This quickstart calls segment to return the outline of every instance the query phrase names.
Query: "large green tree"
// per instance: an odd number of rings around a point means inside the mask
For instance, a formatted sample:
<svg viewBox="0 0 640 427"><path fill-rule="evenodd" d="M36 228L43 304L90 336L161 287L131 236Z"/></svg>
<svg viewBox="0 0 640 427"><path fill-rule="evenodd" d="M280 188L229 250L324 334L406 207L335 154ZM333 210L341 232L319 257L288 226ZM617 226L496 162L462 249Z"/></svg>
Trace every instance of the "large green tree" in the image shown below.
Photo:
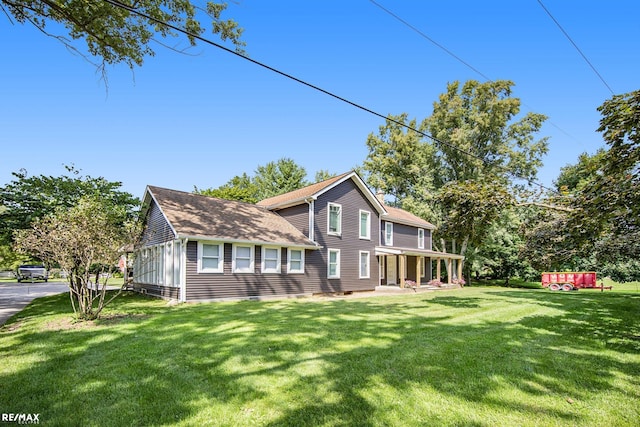
<svg viewBox="0 0 640 427"><path fill-rule="evenodd" d="M405 114L390 117L377 135L371 134L367 140L369 154L363 165L369 185L394 195L398 205L438 225L439 249L464 253L470 247L480 245L492 223L502 211L512 205L513 199L510 194L515 184L523 184L515 178L533 179L542 163L542 156L547 152L547 138L535 139L546 117L535 113L520 114L520 101L511 94L512 81L501 81L482 83L472 80L462 84L453 81L433 105L433 113L419 125Z"/></svg>
<svg viewBox="0 0 640 427"><path fill-rule="evenodd" d="M438 186L453 181L476 180L485 178L506 183L516 177L535 179L538 169L542 164L542 156L548 151L547 138L535 139L546 119L544 115L530 112L519 118L520 108L520 100L512 96L513 82L506 80L493 81L482 83L471 79L463 84L455 82L449 84L446 90L433 105L433 114L423 122L424 129L435 139L438 150L436 156L441 166L435 179Z"/></svg>
<svg viewBox="0 0 640 427"><path fill-rule="evenodd" d="M72 166L65 166L67 173L57 177L45 175L29 176L26 170L12 173L14 180L0 188L0 243L9 245L12 241L13 233L17 230L30 228L32 222L53 213L59 208L72 208L83 196L97 196L106 203L121 206L131 219L135 216L140 203L139 199L128 193L120 190L122 183L109 181L102 177L95 178L88 175L83 176L79 170Z"/></svg>
<svg viewBox="0 0 640 427"><path fill-rule="evenodd" d="M194 193L230 200L237 200L252 203L280 194L295 190L309 184L306 178L306 170L291 159L286 157L257 167L253 176L244 173L240 176L235 176L226 183L217 188L199 189L194 187ZM330 174L325 171L320 171L316 178L321 178Z"/></svg>
<svg viewBox="0 0 640 427"><path fill-rule="evenodd" d="M229 40L240 51L244 45L240 38L242 30L232 19L222 19L221 15L227 7L226 3L210 1L204 4L188 0L100 0L96 1L78 0L0 0L0 7L8 19L23 24L31 24L47 35L57 39L71 49L87 57L92 56L101 58L99 66L103 67L107 64L125 63L131 68L142 65L145 57L155 55L150 42L155 40L161 46L160 38L181 36L176 31L157 22L163 22L185 30L192 35L200 36L205 32L204 19L211 20L211 30L223 40ZM194 46L196 39L192 36L187 36L189 43ZM76 40L84 40L85 46L79 45Z"/></svg>
<svg viewBox="0 0 640 427"><path fill-rule="evenodd" d="M640 279L640 200L640 90L614 96L597 109L602 115L599 129L608 148L604 153L598 154L598 168L591 167L592 173L586 184L581 186L575 194L574 209L570 212L568 224L572 233L572 241L585 259L589 255L594 256L597 268L604 267L612 277L622 280L636 280Z"/></svg>

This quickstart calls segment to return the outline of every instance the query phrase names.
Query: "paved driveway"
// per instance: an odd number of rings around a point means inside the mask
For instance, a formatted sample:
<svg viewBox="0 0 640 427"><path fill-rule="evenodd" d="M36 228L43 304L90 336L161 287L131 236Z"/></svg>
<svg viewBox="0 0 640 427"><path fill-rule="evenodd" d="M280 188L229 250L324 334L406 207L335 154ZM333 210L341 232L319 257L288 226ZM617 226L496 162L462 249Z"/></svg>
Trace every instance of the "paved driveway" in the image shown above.
<svg viewBox="0 0 640 427"><path fill-rule="evenodd" d="M0 326L4 324L10 317L20 311L34 299L39 297L67 292L69 288L67 284L63 282L37 282L33 283L0 283Z"/></svg>

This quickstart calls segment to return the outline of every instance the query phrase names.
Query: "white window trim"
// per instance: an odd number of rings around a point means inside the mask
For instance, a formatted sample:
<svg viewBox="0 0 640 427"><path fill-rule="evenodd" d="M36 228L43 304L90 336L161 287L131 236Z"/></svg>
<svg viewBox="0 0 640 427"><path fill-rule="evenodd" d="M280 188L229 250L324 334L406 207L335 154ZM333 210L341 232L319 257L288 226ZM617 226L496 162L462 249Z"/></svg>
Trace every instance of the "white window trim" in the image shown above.
<svg viewBox="0 0 640 427"><path fill-rule="evenodd" d="M371 212L363 210L359 210L358 223L358 228L359 238L365 240L371 240ZM361 232L362 232L361 225L362 217L363 213L367 215L366 234L367 235L362 235Z"/></svg>
<svg viewBox="0 0 640 427"><path fill-rule="evenodd" d="M342 206L343 205L331 202L328 202L327 209L327 234L332 235L341 236L342 228ZM338 230L336 231L331 231L330 228L331 207L334 206L339 207L338 222L337 226Z"/></svg>
<svg viewBox="0 0 640 427"><path fill-rule="evenodd" d="M340 269L341 259L340 261L341 256L340 249L328 249L327 256L328 256L327 261L327 278L330 279L336 279L340 278ZM332 252L333 252L337 253L336 260L336 274L332 275L331 274L331 266L330 261Z"/></svg>
<svg viewBox="0 0 640 427"><path fill-rule="evenodd" d="M359 278L362 279L366 279L370 278L370 252L368 251L359 251ZM367 257L367 267L366 274L362 276L362 255L366 255Z"/></svg>
<svg viewBox="0 0 640 427"><path fill-rule="evenodd" d="M425 230L421 228L419 228L418 231L418 248L420 249L424 249L425 237Z"/></svg>
<svg viewBox="0 0 640 427"><path fill-rule="evenodd" d="M303 249L292 248L288 248L287 257L287 270L288 274L304 274L305 268L305 250ZM295 270L291 268L291 252L295 250L296 251L300 251L301 255L301 268L299 269L295 269Z"/></svg>
<svg viewBox="0 0 640 427"><path fill-rule="evenodd" d="M261 253L262 251L261 262L261 273L267 273L281 274L281 248L272 246L262 246ZM277 265L275 269L268 269L266 266L266 253L267 249L276 250L277 254Z"/></svg>
<svg viewBox="0 0 640 427"><path fill-rule="evenodd" d="M234 244L232 247L232 269L233 273L250 274L255 273L255 249L254 245ZM236 265L237 253L237 247L245 247L250 248L250 266L246 269L238 269Z"/></svg>
<svg viewBox="0 0 640 427"><path fill-rule="evenodd" d="M386 221L388 222L385 222L385 245L388 246L393 246L393 224L394 223ZM390 233L387 232L390 230Z"/></svg>
<svg viewBox="0 0 640 427"><path fill-rule="evenodd" d="M204 242L198 241L198 248L197 271L199 273L223 273L224 267L224 246L222 243L212 242ZM218 246L219 260L218 267L217 269L209 268L204 268L202 260L204 254L203 245Z"/></svg>

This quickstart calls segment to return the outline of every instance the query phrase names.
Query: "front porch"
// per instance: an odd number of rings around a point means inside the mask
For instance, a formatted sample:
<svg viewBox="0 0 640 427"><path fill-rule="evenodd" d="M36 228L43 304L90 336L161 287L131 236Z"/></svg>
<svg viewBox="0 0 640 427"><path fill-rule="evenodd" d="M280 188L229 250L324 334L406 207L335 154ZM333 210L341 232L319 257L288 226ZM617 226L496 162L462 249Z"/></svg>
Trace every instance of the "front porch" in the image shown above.
<svg viewBox="0 0 640 427"><path fill-rule="evenodd" d="M380 286L393 286L419 288L428 285L430 281L435 280L442 283L443 263L446 275L446 285L455 285L454 280L462 277L462 255L445 253L428 250L411 250L399 248L379 247L375 249L380 268Z"/></svg>

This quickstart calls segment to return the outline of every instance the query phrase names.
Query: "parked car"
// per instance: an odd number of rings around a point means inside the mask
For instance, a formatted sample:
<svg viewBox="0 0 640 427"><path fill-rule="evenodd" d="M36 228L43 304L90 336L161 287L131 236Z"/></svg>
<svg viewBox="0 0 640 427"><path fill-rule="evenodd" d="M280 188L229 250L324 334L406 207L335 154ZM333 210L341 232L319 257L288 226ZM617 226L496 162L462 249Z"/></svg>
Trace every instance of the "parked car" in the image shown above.
<svg viewBox="0 0 640 427"><path fill-rule="evenodd" d="M46 283L48 280L48 271L45 266L41 265L25 265L27 264L18 266L17 277L18 282L27 281L44 280Z"/></svg>

